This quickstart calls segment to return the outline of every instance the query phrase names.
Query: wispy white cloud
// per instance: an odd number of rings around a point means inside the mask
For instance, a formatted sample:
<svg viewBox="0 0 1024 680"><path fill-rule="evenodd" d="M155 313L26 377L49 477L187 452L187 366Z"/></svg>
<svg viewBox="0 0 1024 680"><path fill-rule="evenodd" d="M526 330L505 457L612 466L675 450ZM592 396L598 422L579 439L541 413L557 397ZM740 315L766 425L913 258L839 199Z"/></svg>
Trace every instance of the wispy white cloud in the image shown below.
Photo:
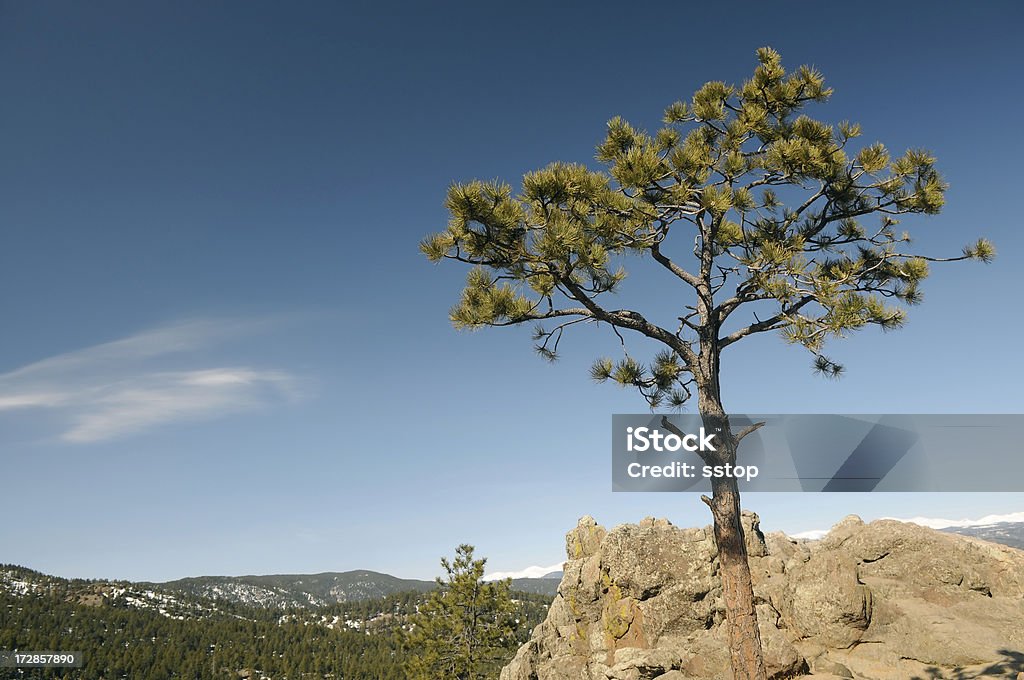
<svg viewBox="0 0 1024 680"><path fill-rule="evenodd" d="M196 367L195 354L217 344L266 330L267 321L236 321L196 320L154 329L109 342L50 357L0 375L0 412L44 409L55 414L60 425L60 439L74 443L94 442L129 435L172 422L206 420L298 398L300 381L287 371L239 366ZM167 363L178 364L167 371Z"/></svg>
<svg viewBox="0 0 1024 680"><path fill-rule="evenodd" d="M23 393L16 393L4 395L0 395L0 411L31 407L50 406L58 404L65 399L65 395L60 393L52 392L38 392L34 393L27 392Z"/></svg>
<svg viewBox="0 0 1024 680"><path fill-rule="evenodd" d="M484 580L489 581L499 580L507 578L511 578L515 579L522 578L539 578L555 571L561 571L563 567L563 562L559 562L550 566L531 566L519 571L496 572L485 575Z"/></svg>

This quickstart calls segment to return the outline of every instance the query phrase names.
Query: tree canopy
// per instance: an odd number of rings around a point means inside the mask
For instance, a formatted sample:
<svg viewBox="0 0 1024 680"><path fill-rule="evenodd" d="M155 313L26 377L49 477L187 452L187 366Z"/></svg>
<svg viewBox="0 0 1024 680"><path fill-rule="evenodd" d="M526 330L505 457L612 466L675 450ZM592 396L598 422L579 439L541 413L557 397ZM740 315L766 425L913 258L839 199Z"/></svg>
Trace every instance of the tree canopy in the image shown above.
<svg viewBox="0 0 1024 680"><path fill-rule="evenodd" d="M897 230L901 215L939 213L947 187L930 152L915 148L895 157L879 142L852 148L862 131L856 123L827 124L803 113L809 104L827 101L832 93L817 70L806 66L787 74L776 51L762 47L753 76L737 87L718 81L705 83L689 101L674 102L664 112L664 126L651 135L616 117L611 120L595 156L606 168L558 162L524 176L519 191L500 181L473 181L451 185L445 204L450 215L447 228L422 241L421 250L432 260L451 259L473 265L450 320L460 329L539 322L534 336L539 354L554 360L564 331L575 323L601 323L638 333L660 343L664 348L644 364L627 353L618 360L600 358L591 369L593 378L638 388L652 408L665 404L678 408L692 396L690 388L715 377L719 352L747 336L772 331L812 352L814 369L835 377L843 368L824 353L825 341L871 325L891 330L904 324L907 306L917 304L932 260L991 259L995 249L982 238L954 257L936 258L912 253L910 234ZM646 255L692 293L688 304L679 306L678 325L657 325L638 311L613 308L605 302L627 276L620 255ZM751 311L738 325L729 318L748 304Z"/></svg>

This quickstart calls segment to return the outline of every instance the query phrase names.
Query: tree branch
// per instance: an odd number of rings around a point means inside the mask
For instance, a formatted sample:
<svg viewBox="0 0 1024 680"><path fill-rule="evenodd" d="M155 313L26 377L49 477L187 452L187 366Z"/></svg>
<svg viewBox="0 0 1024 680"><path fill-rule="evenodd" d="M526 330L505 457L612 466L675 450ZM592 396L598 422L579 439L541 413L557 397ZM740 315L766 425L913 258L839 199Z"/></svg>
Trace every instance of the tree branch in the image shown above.
<svg viewBox="0 0 1024 680"><path fill-rule="evenodd" d="M763 421L749 426L743 430L736 436L736 440L737 444L744 438L750 434L764 426L766 423Z"/></svg>
<svg viewBox="0 0 1024 680"><path fill-rule="evenodd" d="M579 285L572 281L570 277L559 275L559 280L571 296L583 305L591 314L595 318L617 327L633 330L660 342L678 353L684 359L689 369L697 365L697 356L688 344L671 332L646 320L641 314L630 310L609 311L598 305Z"/></svg>
<svg viewBox="0 0 1024 680"><path fill-rule="evenodd" d="M525 316L517 317L516 319L503 322L494 322L486 325L496 327L505 327L518 325L530 321L535 321L568 316L577 316L591 318L596 317L591 311L585 308L567 308L569 309L551 310L542 314L530 314Z"/></svg>
<svg viewBox="0 0 1024 680"><path fill-rule="evenodd" d="M783 309L780 313L768 319L751 324L743 328L738 330L727 336L719 339L719 348L722 349L747 336L756 333L769 331L779 329L787 324L777 325L781 322L790 314L797 311L817 298L813 295L806 295L795 303Z"/></svg>
<svg viewBox="0 0 1024 680"><path fill-rule="evenodd" d="M661 252L660 247L660 242L655 242L650 249L652 256L657 262L670 271L676 276L691 286L699 293L700 291L700 282L698 278L689 272L679 266Z"/></svg>

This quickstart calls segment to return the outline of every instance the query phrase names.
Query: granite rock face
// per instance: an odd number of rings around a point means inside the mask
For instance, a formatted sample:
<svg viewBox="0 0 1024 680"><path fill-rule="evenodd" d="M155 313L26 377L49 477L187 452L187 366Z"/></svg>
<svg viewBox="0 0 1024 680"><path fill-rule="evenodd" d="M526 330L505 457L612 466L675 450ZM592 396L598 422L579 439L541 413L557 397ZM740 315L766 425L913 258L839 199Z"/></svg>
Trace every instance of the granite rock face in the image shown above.
<svg viewBox="0 0 1024 680"><path fill-rule="evenodd" d="M1015 678L1024 670L1024 551L894 521L863 522L852 515L841 522L820 542L800 542L777 533L762 535L756 514L743 512L760 628L769 677L870 678L874 679ZM567 557L562 581L547 617L500 675L501 680L648 680L719 679L731 677L716 550L710 528L679 529L666 520L650 518L608 531L586 516L566 536Z"/></svg>

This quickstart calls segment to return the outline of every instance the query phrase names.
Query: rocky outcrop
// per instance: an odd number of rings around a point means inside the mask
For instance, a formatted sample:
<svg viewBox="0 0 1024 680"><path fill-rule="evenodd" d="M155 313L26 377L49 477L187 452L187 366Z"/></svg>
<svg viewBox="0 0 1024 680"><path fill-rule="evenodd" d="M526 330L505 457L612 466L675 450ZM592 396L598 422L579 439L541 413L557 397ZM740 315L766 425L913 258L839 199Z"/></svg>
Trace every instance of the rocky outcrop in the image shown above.
<svg viewBox="0 0 1024 680"><path fill-rule="evenodd" d="M893 521L865 523L852 515L836 525L823 540L811 543L793 540L780 533L762 535L756 514L745 512L743 518L751 561L760 631L770 678L888 678L1016 678L1024 669L1024 551ZM567 557L563 579L547 617L500 675L502 680L670 680L731 677L716 552L710 528L677 528L665 519L650 519L608 531L586 516L566 536Z"/></svg>

